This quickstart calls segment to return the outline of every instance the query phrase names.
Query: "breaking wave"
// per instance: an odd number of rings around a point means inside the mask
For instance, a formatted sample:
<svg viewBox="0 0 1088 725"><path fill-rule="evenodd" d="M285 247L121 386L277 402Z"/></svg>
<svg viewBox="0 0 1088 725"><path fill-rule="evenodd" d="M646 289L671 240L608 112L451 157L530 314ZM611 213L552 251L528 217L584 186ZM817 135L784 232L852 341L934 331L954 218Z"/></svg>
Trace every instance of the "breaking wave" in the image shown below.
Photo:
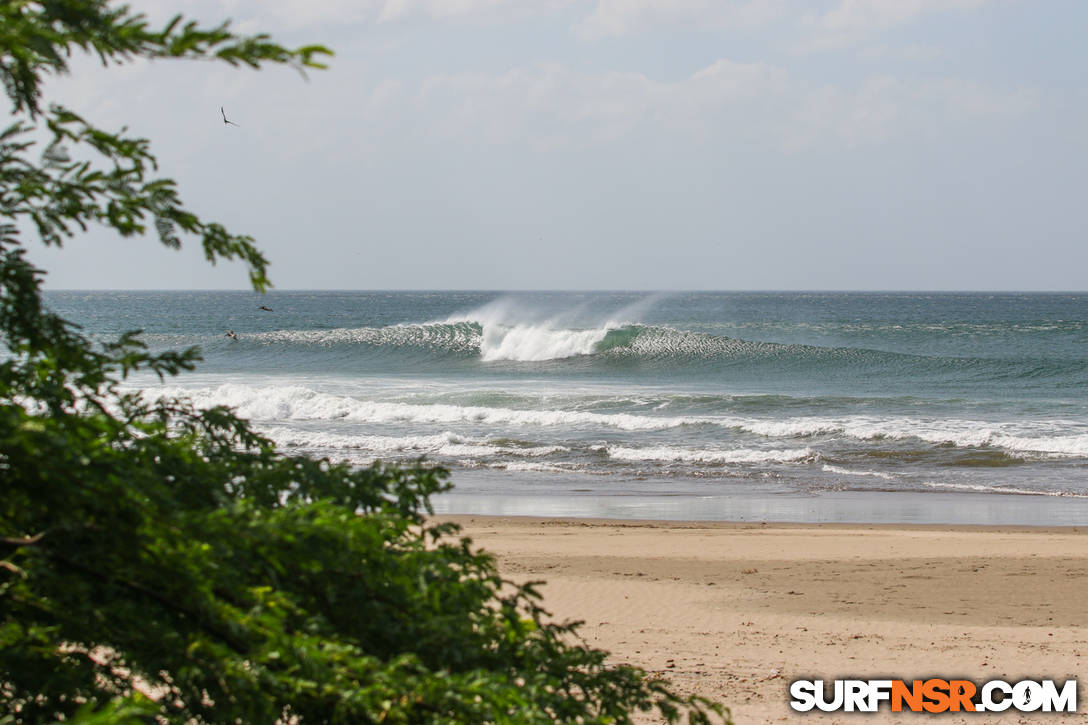
<svg viewBox="0 0 1088 725"><path fill-rule="evenodd" d="M737 339L664 327L624 323L610 323L588 328L561 328L546 323L511 323L453 320L448 322L401 324L378 328L341 328L322 330L284 330L242 335L240 340L251 345L324 348L361 347L424 351L457 356L474 356L486 362L503 361L529 362L555 360L581 356L657 359L772 358L833 358L845 360L895 358L909 358L914 356L858 349L830 348L746 341Z"/></svg>
<svg viewBox="0 0 1088 725"><path fill-rule="evenodd" d="M967 484L939 482L925 481L923 486L933 489L937 489L966 492L1011 494L1022 495L1047 496L1081 498L1088 498L1088 495L1080 492L1068 491L1039 490L1004 486L995 486L980 484Z"/></svg>
<svg viewBox="0 0 1088 725"><path fill-rule="evenodd" d="M310 450L355 450L378 455L390 454L420 456L446 456L453 457L476 456L510 456L518 458L538 458L565 452L570 448L556 445L542 446L526 442L467 437L448 431L433 435L397 436L371 435L353 435L293 430L269 431L269 436L280 446L287 448L300 448Z"/></svg>
<svg viewBox="0 0 1088 725"><path fill-rule="evenodd" d="M198 337L147 336L152 347L172 348L195 344L223 354L218 360L244 361L258 367L271 363L286 370L303 366L312 370L356 372L365 369L398 371L417 364L449 370L480 365L528 366L545 364L607 370L621 365L630 370L656 371L671 375L737 373L762 376L776 372L792 377L812 374L843 379L860 375L990 384L996 382L1073 390L1088 384L1088 361L1055 359L958 358L927 356L863 348L833 347L754 341L668 327L609 320L588 326L564 325L557 321L508 321L476 316L432 322L372 327L273 331L239 334L239 342L228 342L220 336Z"/></svg>
<svg viewBox="0 0 1088 725"><path fill-rule="evenodd" d="M147 397L189 397L198 407L227 406L255 421L339 421L376 424L397 423L451 425L469 423L497 426L568 428L582 430L609 429L630 432L666 431L688 426L710 427L777 440L806 440L844 438L860 441L919 441L936 446L960 448L989 448L1038 457L1088 457L1088 427L1071 420L997 423L963 419L938 419L902 416L802 416L780 419L769 419L732 415L668 415L643 413L603 412L544 407L536 409L478 405L369 400L315 390L301 385L253 385L230 383L212 387L190 388L163 386L144 390Z"/></svg>
<svg viewBox="0 0 1088 725"><path fill-rule="evenodd" d="M658 447L637 448L618 446L609 446L602 449L611 459L625 461L651 461L714 464L743 464L768 463L813 462L818 458L818 454L810 448L765 450L751 449L718 450L708 449L693 449L662 446Z"/></svg>

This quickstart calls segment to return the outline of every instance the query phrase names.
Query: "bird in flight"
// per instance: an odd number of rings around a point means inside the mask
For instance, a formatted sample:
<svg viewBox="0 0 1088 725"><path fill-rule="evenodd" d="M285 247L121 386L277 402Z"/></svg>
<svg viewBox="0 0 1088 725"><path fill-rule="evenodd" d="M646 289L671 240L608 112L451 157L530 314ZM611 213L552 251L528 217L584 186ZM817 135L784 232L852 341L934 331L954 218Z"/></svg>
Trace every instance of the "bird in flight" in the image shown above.
<svg viewBox="0 0 1088 725"><path fill-rule="evenodd" d="M236 334L233 330L229 329L226 332L226 336L237 342L238 338Z"/></svg>
<svg viewBox="0 0 1088 725"><path fill-rule="evenodd" d="M221 112L223 119L224 124L229 125L233 125L237 127L241 127L239 125L227 119L224 108L221 105Z"/></svg>

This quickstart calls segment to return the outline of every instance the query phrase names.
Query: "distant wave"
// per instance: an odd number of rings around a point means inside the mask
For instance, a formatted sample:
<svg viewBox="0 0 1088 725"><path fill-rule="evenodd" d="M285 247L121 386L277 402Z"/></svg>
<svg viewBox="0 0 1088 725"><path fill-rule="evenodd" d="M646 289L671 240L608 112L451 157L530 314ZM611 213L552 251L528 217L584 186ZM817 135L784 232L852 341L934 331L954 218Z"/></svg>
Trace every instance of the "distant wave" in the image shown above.
<svg viewBox="0 0 1088 725"><path fill-rule="evenodd" d="M436 355L473 356L484 362L538 362L590 356L612 359L670 360L693 359L705 361L717 359L801 359L828 358L839 359L912 357L894 353L745 341L728 337L661 326L643 324L638 321L660 298L651 295L610 313L594 313L583 307L548 313L522 306L515 300L503 297L471 310L428 322L369 327L267 331L240 335L241 346L231 345L231 349L242 350L251 345L291 348L370 348L389 352L414 351ZM176 336L164 336L163 342L177 342ZM225 346L219 334L210 341Z"/></svg>
<svg viewBox="0 0 1088 725"><path fill-rule="evenodd" d="M346 346L360 346L427 350L458 355L474 354L484 361L543 361L590 355L653 359L684 358L785 358L792 357L854 359L863 358L910 358L915 356L851 348L828 348L747 341L665 327L626 323L611 323L589 328L558 328L545 323L526 323L512 324L466 320L454 320L445 322L401 324L378 328L339 328L323 330L282 330L242 335L241 342L269 346L332 348Z"/></svg>
<svg viewBox="0 0 1088 725"><path fill-rule="evenodd" d="M624 366L632 370L707 375L736 370L748 375L770 374L842 376L892 376L897 379L922 377L945 381L1021 384L1073 390L1088 384L1088 360L933 357L861 348L815 346L751 341L660 326L613 322L591 327L558 327L546 322L508 323L457 319L430 323L319 330L282 330L240 335L239 343L225 341L222 336L180 339L175 336L148 336L149 345L167 347L198 344L217 350L217 362L246 360L256 369L289 369L302 364L316 370L399 370L410 364L446 368L477 364L576 365L577 369Z"/></svg>
<svg viewBox="0 0 1088 725"><path fill-rule="evenodd" d="M583 310L569 310L540 319L540 312L521 307L513 300L501 298L465 313L450 316L443 322L454 325L471 324L479 331L479 353L483 361L513 361L526 362L555 360L598 353L609 346L602 344L613 331L640 328L631 322L655 304L657 297L649 296L610 314L606 318L588 321ZM580 317L581 325L573 322Z"/></svg>
<svg viewBox="0 0 1088 725"><path fill-rule="evenodd" d="M243 335L242 342L255 344L330 348L346 346L409 348L461 355L474 354L486 362L501 361L534 362L590 355L655 359L681 357L704 358L750 356L777 356L802 350L822 351L827 349L743 341L725 337L636 324L611 325L589 328L556 328L545 324L502 324L462 320L419 324L401 324L378 328L340 328L325 330L284 330ZM842 352L827 351L832 356L844 356Z"/></svg>
<svg viewBox="0 0 1088 725"><path fill-rule="evenodd" d="M244 335L242 339L246 342L268 345L328 347L351 346L402 347L438 350L456 353L478 353L480 348L481 332L480 326L465 322L460 323L400 324L383 327L341 328L322 330L282 330Z"/></svg>
<svg viewBox="0 0 1088 725"><path fill-rule="evenodd" d="M613 328L567 329L530 324L510 325L493 324L485 325L472 321L400 324L384 327L340 328L321 330L282 330L241 335L242 344L294 348L334 348L367 347L391 351L402 350L428 352L439 355L474 356L486 362L499 361L515 361L526 362L555 360L600 352L604 341ZM191 345L201 340L185 340Z"/></svg>

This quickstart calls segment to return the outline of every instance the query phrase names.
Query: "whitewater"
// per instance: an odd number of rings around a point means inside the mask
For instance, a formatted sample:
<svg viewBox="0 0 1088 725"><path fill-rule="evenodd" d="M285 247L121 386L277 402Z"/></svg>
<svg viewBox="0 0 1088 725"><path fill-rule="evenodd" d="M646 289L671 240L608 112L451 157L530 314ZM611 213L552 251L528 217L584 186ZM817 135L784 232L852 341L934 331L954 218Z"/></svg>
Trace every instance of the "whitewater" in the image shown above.
<svg viewBox="0 0 1088 725"><path fill-rule="evenodd" d="M450 468L457 493L438 505L474 511L559 510L581 516L628 511L718 517L724 502L744 502L749 512L788 504L800 511L862 497L872 511L902 510L903 494L935 511L973 501L1047 501L1069 513L1088 493L1088 295L973 294L693 293L276 292L262 298L249 293L127 292L50 292L48 304L81 324L86 335L102 340L137 327L153 351L199 346L205 359L195 373L163 382L137 377L125 383L148 397L186 397L199 406L231 406L287 452L369 465L375 461L430 461Z"/></svg>

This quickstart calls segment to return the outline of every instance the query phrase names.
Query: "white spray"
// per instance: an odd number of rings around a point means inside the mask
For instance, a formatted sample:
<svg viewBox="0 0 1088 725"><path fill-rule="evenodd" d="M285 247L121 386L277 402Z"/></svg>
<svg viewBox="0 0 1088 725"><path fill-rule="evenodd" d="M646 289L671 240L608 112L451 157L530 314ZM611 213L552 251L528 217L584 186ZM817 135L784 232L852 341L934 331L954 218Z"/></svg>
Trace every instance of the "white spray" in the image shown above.
<svg viewBox="0 0 1088 725"><path fill-rule="evenodd" d="M482 327L480 350L482 361L540 361L566 358L593 353L609 332L638 322L664 295L654 293L606 316L588 314L585 304L547 315L528 309L516 299L508 297L499 298L476 309L449 317L445 323L474 322Z"/></svg>

